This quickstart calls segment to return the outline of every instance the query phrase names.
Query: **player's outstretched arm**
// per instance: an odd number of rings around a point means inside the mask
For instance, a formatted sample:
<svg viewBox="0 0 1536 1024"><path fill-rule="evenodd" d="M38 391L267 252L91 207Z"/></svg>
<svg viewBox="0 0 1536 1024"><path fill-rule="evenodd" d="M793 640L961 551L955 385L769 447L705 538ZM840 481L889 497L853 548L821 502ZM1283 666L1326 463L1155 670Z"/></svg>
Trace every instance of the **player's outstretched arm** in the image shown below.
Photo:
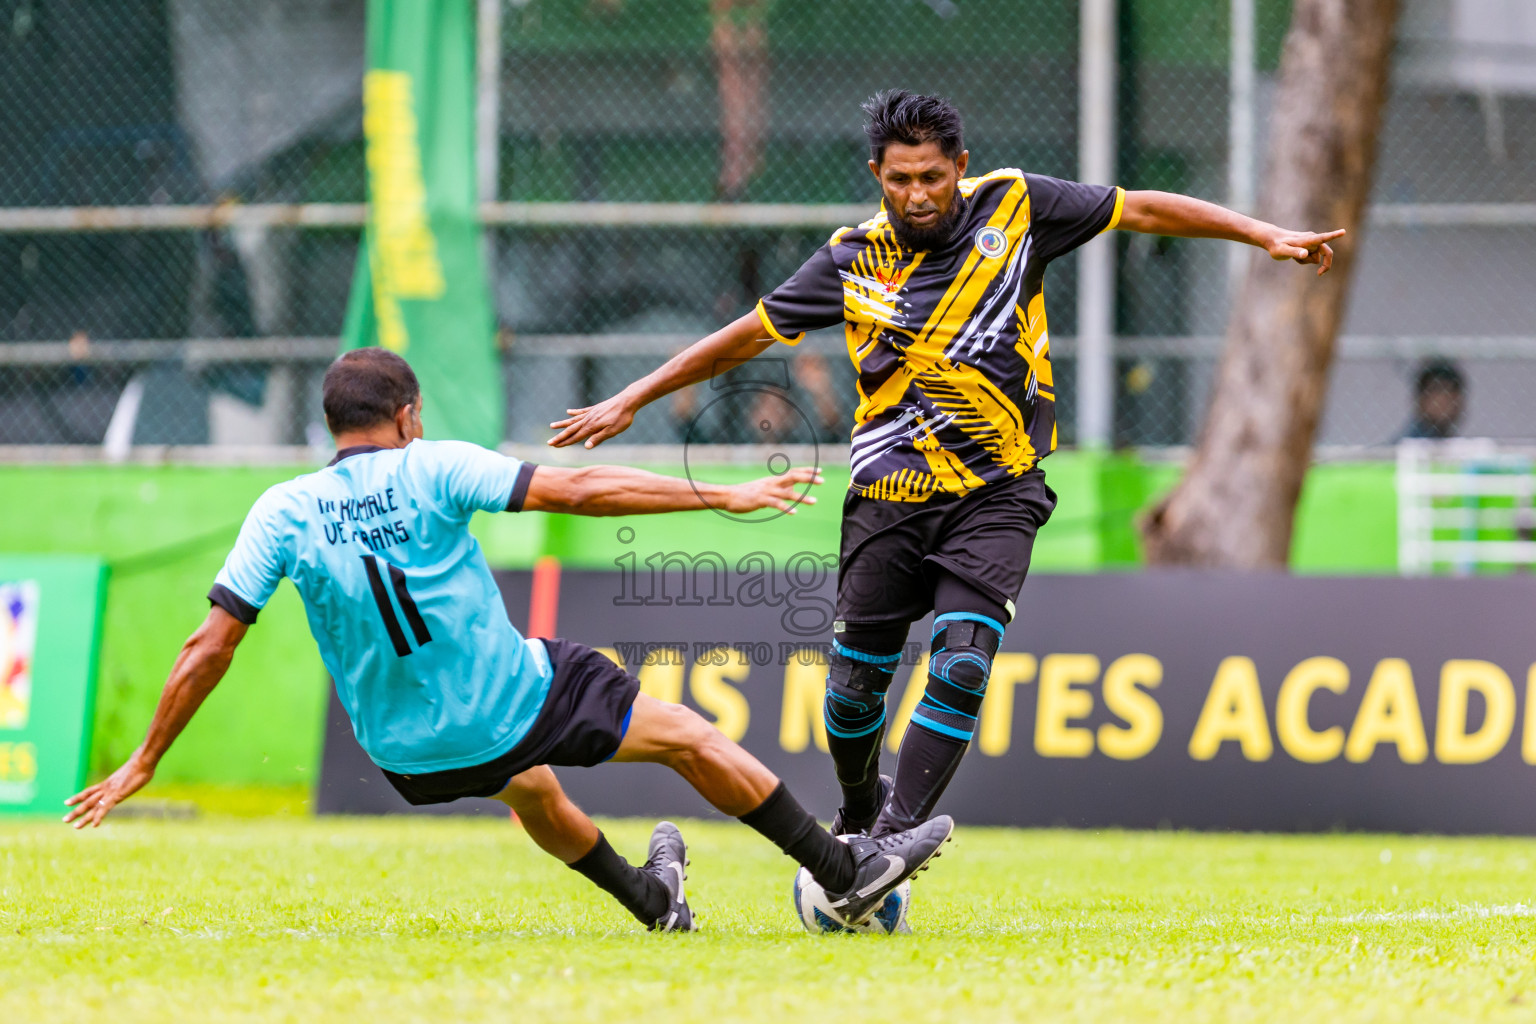
<svg viewBox="0 0 1536 1024"><path fill-rule="evenodd" d="M522 511L546 511L591 516L606 516L711 509L740 514L770 507L794 515L799 504L815 504L816 498L806 493L807 485L823 483L819 468L794 468L782 474L735 485L716 485L662 475L625 467L604 465L578 468L539 466L534 470L522 507Z"/></svg>
<svg viewBox="0 0 1536 1024"><path fill-rule="evenodd" d="M213 606L203 624L185 642L167 682L144 741L121 767L106 779L65 800L71 809L63 819L78 829L88 825L97 826L112 808L145 786L152 778L161 758L229 668L234 651L247 632L247 626L218 606Z"/></svg>
<svg viewBox="0 0 1536 1024"><path fill-rule="evenodd" d="M684 350L647 376L631 384L618 394L593 406L567 410L568 417L551 423L550 428L561 431L547 443L560 448L583 441L588 449L627 429L640 408L683 387L705 380L764 351L773 344L757 314L753 311Z"/></svg>
<svg viewBox="0 0 1536 1024"><path fill-rule="evenodd" d="M1265 249L1273 259L1318 265L1318 275L1326 273L1333 264L1333 250L1327 243L1344 235L1345 229L1321 232L1285 229L1192 197L1157 191L1127 191L1117 228L1141 233L1196 238L1216 238L1246 243Z"/></svg>

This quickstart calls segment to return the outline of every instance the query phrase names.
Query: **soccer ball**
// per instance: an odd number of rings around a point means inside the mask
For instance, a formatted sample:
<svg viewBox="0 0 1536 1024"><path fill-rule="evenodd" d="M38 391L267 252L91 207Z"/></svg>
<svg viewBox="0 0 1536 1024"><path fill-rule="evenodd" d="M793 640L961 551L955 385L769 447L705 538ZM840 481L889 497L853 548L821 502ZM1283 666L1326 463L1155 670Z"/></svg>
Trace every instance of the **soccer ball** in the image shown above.
<svg viewBox="0 0 1536 1024"><path fill-rule="evenodd" d="M832 908L823 888L812 876L808 869L801 867L795 876L793 888L794 906L802 923L812 934L825 934L849 932L867 934L910 934L907 917L911 896L910 881L904 881L887 895L881 906L861 924L851 927L836 909Z"/></svg>

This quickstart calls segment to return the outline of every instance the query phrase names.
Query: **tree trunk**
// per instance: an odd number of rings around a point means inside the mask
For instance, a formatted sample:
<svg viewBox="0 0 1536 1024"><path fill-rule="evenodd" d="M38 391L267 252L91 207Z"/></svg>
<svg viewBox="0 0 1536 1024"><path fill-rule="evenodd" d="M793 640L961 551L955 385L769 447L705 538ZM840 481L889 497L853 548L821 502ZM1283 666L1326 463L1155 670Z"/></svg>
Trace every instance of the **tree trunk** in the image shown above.
<svg viewBox="0 0 1536 1024"><path fill-rule="evenodd" d="M766 21L770 0L711 0L711 44L717 71L722 142L717 197L727 201L740 200L761 169L768 122L767 89L770 65Z"/></svg>
<svg viewBox="0 0 1536 1024"><path fill-rule="evenodd" d="M1232 314L1211 405L1192 459L1178 486L1142 521L1141 530L1149 563L1253 569L1286 567L1289 559L1295 508L1309 463L1339 328L1342 321L1375 160L1379 122L1386 95L1398 0L1296 0L1282 59L1259 216L1287 228L1321 231L1346 226L1350 233L1333 244L1337 257L1332 272L1318 279L1312 268L1277 262L1256 251Z"/></svg>

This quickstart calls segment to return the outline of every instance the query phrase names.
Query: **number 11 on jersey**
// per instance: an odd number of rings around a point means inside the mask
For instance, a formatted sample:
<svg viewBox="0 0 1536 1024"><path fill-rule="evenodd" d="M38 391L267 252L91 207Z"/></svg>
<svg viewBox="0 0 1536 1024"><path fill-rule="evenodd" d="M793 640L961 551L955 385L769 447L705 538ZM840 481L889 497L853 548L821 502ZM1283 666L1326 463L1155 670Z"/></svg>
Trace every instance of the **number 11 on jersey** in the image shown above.
<svg viewBox="0 0 1536 1024"><path fill-rule="evenodd" d="M418 647L433 640L430 632L408 590L405 574L397 566L382 561L375 555L362 556L372 592L397 656L404 657L412 653L412 648L397 617L380 569L381 563L387 572L396 598L414 637Z"/></svg>

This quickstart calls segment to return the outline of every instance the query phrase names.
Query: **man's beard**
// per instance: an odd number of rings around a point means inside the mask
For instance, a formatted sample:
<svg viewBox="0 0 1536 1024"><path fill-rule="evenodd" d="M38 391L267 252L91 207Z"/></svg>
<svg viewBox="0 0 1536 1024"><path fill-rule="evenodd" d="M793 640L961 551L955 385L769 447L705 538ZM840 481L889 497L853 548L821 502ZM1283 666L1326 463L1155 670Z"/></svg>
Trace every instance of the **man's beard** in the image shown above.
<svg viewBox="0 0 1536 1024"><path fill-rule="evenodd" d="M888 220L898 243L905 248L922 251L938 249L949 243L953 237L965 210L965 198L957 193L951 203L949 210L928 227L915 227L899 215L892 213Z"/></svg>

